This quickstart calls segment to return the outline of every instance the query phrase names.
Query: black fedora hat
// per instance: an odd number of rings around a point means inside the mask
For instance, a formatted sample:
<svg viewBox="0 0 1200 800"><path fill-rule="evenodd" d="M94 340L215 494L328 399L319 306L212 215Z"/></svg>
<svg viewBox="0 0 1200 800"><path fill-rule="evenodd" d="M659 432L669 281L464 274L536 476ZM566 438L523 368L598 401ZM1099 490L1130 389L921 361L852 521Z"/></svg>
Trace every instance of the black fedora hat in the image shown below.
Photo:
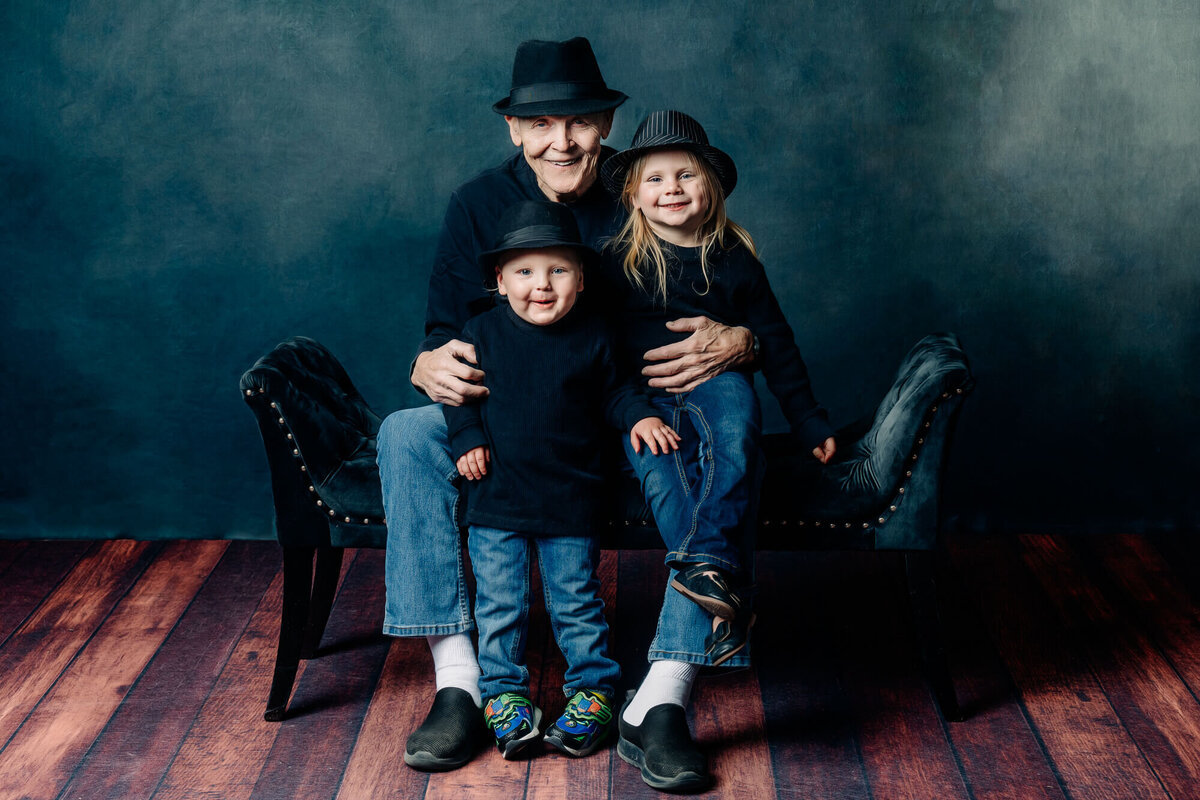
<svg viewBox="0 0 1200 800"><path fill-rule="evenodd" d="M612 194L619 197L623 191L627 170L637 158L650 151L665 149L681 149L691 151L704 159L714 170L726 197L732 192L737 182L737 171L734 162L726 153L710 145L705 131L695 119L681 112L672 110L659 110L651 113L638 127L629 148L609 158L601 167L601 178L607 190Z"/></svg>
<svg viewBox="0 0 1200 800"><path fill-rule="evenodd" d="M573 214L567 206L554 202L533 200L521 202L510 206L502 213L499 224L500 233L492 248L479 254L478 261L483 271L485 283L493 286L495 281L495 266L501 255L508 251L557 247L567 247L576 249L585 265L594 264L598 256L594 250L582 243L577 223Z"/></svg>
<svg viewBox="0 0 1200 800"><path fill-rule="evenodd" d="M494 111L508 116L523 117L546 115L567 115L592 113L616 108L627 99L626 94L607 88L588 38L577 37L563 42L531 40L520 43L515 56L512 74L512 88L508 96L493 105Z"/></svg>

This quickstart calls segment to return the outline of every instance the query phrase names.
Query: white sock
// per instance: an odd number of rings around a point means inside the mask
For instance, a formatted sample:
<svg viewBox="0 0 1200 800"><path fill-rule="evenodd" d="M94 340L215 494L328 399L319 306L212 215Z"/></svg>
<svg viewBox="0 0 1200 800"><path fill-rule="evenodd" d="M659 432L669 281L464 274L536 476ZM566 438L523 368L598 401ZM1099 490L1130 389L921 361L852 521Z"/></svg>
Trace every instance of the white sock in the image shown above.
<svg viewBox="0 0 1200 800"><path fill-rule="evenodd" d="M622 716L626 723L636 726L641 724L647 712L653 707L667 703L671 703L687 708L693 684L699 670L699 666L688 662L668 660L652 661L648 672Z"/></svg>
<svg viewBox="0 0 1200 800"><path fill-rule="evenodd" d="M468 633L433 636L426 637L434 663L436 690L453 687L462 689L470 694L477 706L481 706L482 702L479 684L481 673L472 640Z"/></svg>

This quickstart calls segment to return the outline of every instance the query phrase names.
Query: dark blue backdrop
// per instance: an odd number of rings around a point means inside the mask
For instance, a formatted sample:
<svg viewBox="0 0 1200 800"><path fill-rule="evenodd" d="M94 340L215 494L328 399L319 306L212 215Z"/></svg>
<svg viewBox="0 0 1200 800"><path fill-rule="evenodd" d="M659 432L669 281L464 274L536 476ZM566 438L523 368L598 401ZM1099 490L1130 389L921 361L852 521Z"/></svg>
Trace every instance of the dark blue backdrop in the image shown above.
<svg viewBox="0 0 1200 800"><path fill-rule="evenodd" d="M797 331L820 396L840 424L870 412L906 349L926 331L956 330L973 359L980 383L962 418L947 500L961 527L1023 530L1055 526L1156 529L1195 525L1200 518L1193 474L1200 451L1197 230L1200 182L1200 12L1193 2L821 2L385 3L368 0L15 2L0 6L0 256L5 284L0 314L0 536L269 537L267 469L254 423L236 390L239 374L272 345L292 333L313 336L334 349L377 410L418 404L405 370L419 333L434 236L450 189L511 151L503 121L488 107L507 92L512 53L521 39L590 36L610 84L630 94L608 143L622 148L646 111L673 106L693 114L737 161L742 175L730 212L756 236L775 287Z"/></svg>

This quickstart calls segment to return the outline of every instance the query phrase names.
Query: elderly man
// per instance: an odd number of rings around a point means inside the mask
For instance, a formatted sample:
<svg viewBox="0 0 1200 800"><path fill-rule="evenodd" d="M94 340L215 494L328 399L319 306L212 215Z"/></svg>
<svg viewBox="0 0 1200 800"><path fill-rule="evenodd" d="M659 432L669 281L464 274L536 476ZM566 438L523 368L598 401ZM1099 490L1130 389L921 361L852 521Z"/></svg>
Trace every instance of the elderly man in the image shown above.
<svg viewBox="0 0 1200 800"><path fill-rule="evenodd" d="M600 163L614 151L601 145L610 132L614 110L628 98L606 85L588 40L579 37L565 42L528 41L520 45L515 57L511 92L492 107L504 116L511 140L520 149L499 165L476 176L453 192L439 239L429 287L425 338L412 365L411 382L436 403L455 405L479 401L487 395L486 376L477 368L474 348L456 338L466 320L494 304L481 281L477 256L495 241L502 211L516 202L546 198L567 205L575 215L583 242L596 248L615 229L620 210L598 181ZM472 758L482 728L478 682L480 672L470 633L473 628L460 533L456 520L458 494L442 411L436 404L396 412L386 419L378 436L379 463L388 528L384 633L395 636L427 638L433 656L437 694L424 723L407 739L405 762L418 770L447 770L462 766ZM659 627L676 630L681 644L666 646L621 719L622 755L639 766L649 785L672 790L700 789L710 781L704 762L691 740L683 712L696 672L705 662L703 642L710 621L690 603L667 594ZM729 328L701 317L671 322L674 331L693 331L683 342L646 353L654 385L682 392L751 356L753 337L745 328Z"/></svg>

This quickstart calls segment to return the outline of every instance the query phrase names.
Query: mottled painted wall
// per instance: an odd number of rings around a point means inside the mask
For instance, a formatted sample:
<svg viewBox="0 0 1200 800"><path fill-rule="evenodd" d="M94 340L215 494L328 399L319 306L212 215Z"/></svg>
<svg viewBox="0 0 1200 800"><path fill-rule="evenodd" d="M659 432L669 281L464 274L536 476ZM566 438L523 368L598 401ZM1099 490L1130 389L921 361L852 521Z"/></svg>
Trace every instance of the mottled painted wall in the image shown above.
<svg viewBox="0 0 1200 800"><path fill-rule="evenodd" d="M269 537L267 470L252 417L238 398L237 377L259 355L288 334L312 335L336 351L373 405L384 411L421 402L405 376L420 328L433 239L450 189L511 151L506 130L489 105L507 93L512 54L520 39L590 36L609 82L633 98L619 110L610 145L626 146L641 115L672 106L696 115L742 171L730 213L750 229L798 335L820 395L838 424L870 412L904 352L923 332L955 330L973 359L980 383L961 420L947 501L961 528L1168 528L1200 522L1193 473L1200 450L1200 298L1196 214L1200 200L1200 9L1193 2L720 2L488 3L277 2L13 2L0 5L0 257L6 288L0 299L0 454L0 536Z"/></svg>

